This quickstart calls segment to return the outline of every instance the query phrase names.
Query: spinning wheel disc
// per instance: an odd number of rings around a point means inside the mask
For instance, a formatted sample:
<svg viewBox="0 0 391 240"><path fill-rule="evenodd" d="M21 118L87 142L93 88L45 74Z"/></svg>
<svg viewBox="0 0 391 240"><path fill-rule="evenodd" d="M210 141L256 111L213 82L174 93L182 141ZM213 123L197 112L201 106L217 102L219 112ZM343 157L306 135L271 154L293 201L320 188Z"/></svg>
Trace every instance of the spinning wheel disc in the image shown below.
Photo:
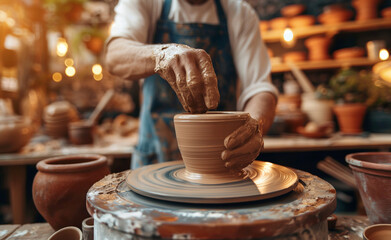
<svg viewBox="0 0 391 240"><path fill-rule="evenodd" d="M214 176L208 176L202 175L203 179L197 178L197 174L192 174L186 171L185 167L182 161L175 161L150 165L132 171L128 176L126 180L129 187L135 192L141 195L158 199L177 202L192 203L228 203L243 202L266 199L282 195L289 192L296 187L298 180L296 173L290 169L286 167L267 162L256 161L246 168L248 175L247 179L232 176L228 177L223 177L219 179Z"/></svg>

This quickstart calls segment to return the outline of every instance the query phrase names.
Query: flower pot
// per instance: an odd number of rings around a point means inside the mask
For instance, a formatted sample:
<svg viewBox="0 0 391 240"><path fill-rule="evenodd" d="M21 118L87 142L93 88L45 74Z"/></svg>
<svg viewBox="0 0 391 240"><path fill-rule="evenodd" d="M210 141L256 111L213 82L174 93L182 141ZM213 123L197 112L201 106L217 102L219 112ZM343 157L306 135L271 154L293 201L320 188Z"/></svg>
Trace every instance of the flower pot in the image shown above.
<svg viewBox="0 0 391 240"><path fill-rule="evenodd" d="M379 1L377 0L355 0L351 2L356 11L356 20L359 21L364 21L377 18L378 12L378 7Z"/></svg>
<svg viewBox="0 0 391 240"><path fill-rule="evenodd" d="M189 174L198 175L202 178L203 174L214 175L216 179L218 175L222 177L232 175L225 166L225 162L221 158L221 153L225 150L224 143L225 138L247 121L249 117L249 113L239 112L208 112L205 114L189 114L185 113L175 115L174 122L175 130L179 148L185 165L186 170Z"/></svg>
<svg viewBox="0 0 391 240"><path fill-rule="evenodd" d="M32 190L34 203L38 211L49 224L56 230L60 229L67 226L75 226L81 228L83 220L89 216L86 207L86 193L92 185L106 175L110 173L107 163L107 158L99 155L69 155L44 160L40 161L37 165L38 172L34 178Z"/></svg>
<svg viewBox="0 0 391 240"><path fill-rule="evenodd" d="M301 110L305 113L306 113L310 121L314 122L318 124L322 124L329 123L333 121L333 111L332 109L334 105L334 101L333 100L323 99L317 99L314 94L311 93L307 94L302 94L302 99Z"/></svg>
<svg viewBox="0 0 391 240"><path fill-rule="evenodd" d="M308 56L309 60L315 61L320 60L325 60L330 58L329 52L329 48L331 41L329 37L313 36L315 37L311 37L306 40L305 41L305 46L308 48L309 52Z"/></svg>
<svg viewBox="0 0 391 240"><path fill-rule="evenodd" d="M333 106L333 110L336 115L339 127L340 127L340 131L343 133L351 134L360 133L362 132L362 127L365 114L366 110L366 105L359 103L354 103L350 104L341 104L335 105Z"/></svg>
<svg viewBox="0 0 391 240"><path fill-rule="evenodd" d="M367 152L365 153L356 153L347 155L346 160L350 167L353 171L359 192L363 202L365 210L371 223L375 224L380 223L391 223L391 156L391 152Z"/></svg>

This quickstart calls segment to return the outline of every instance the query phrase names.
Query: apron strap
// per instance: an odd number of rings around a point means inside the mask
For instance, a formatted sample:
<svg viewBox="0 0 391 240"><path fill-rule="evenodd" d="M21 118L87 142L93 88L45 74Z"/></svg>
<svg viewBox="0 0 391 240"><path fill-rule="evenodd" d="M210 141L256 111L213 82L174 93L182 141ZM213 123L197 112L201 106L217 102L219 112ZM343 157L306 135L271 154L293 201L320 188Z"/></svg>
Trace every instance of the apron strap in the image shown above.
<svg viewBox="0 0 391 240"><path fill-rule="evenodd" d="M171 7L172 0L164 0L164 5L163 3L162 11L160 19L163 20L168 20L168 18Z"/></svg>
<svg viewBox="0 0 391 240"><path fill-rule="evenodd" d="M225 14L221 4L220 0L215 0L215 5L216 7L219 20L219 22L221 25L225 25L227 24Z"/></svg>

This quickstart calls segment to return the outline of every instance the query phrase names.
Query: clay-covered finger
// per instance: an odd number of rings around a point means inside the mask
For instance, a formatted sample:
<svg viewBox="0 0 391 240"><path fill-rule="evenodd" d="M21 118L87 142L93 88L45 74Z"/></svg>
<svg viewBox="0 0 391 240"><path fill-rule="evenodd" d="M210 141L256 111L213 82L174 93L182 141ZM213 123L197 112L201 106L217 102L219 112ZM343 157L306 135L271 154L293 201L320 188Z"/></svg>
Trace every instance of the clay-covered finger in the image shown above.
<svg viewBox="0 0 391 240"><path fill-rule="evenodd" d="M259 126L258 121L250 117L249 118L245 123L245 124L240 127L227 137L225 138L224 142L224 146L228 149L234 149L246 142L255 134L259 134Z"/></svg>
<svg viewBox="0 0 391 240"><path fill-rule="evenodd" d="M192 95L194 102L195 106L194 107L194 113L204 113L208 110L205 104L203 95L204 87L204 83L202 82L201 75L198 68L195 63L191 61L185 65L186 73L186 77L187 85Z"/></svg>
<svg viewBox="0 0 391 240"><path fill-rule="evenodd" d="M189 112L194 113L196 109L195 107L195 103L193 99L192 95L189 88L188 88L186 80L186 76L185 69L180 67L175 69L174 69L176 77L176 83L178 90L178 91L181 95L185 105L187 105L188 111L191 111Z"/></svg>
<svg viewBox="0 0 391 240"><path fill-rule="evenodd" d="M179 100L185 111L189 111L188 107L182 96L182 95L179 90L176 83L176 76L173 70L171 69L165 72L166 81L170 84L171 88L173 89L177 96Z"/></svg>
<svg viewBox="0 0 391 240"><path fill-rule="evenodd" d="M235 149L231 150L227 149L228 150L223 151L221 157L223 161L230 161L233 159L239 158L243 156L243 155L250 154L258 155L262 149L263 147L263 140L261 137L257 136L253 136L250 140L241 146Z"/></svg>
<svg viewBox="0 0 391 240"><path fill-rule="evenodd" d="M220 98L218 87L217 79L210 56L204 51L200 49L199 55L200 53L199 63L199 67L201 71L201 76L204 83L204 100L206 105L208 109L216 109L218 105Z"/></svg>

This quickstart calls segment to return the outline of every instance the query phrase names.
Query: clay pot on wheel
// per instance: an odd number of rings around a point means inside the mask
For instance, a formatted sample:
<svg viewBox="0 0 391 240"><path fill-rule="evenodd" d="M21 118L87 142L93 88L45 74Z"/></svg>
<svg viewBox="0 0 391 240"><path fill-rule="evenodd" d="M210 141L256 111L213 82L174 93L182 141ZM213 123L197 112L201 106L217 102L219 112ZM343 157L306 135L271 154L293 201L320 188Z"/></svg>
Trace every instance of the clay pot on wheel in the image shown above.
<svg viewBox="0 0 391 240"><path fill-rule="evenodd" d="M224 139L235 130L244 124L249 117L249 113L239 112L208 112L204 114L189 114L185 113L175 115L174 120L175 131L179 147L188 175L203 177L203 175L225 176L230 175L229 170L225 167L225 163L221 158L221 154L224 150Z"/></svg>
<svg viewBox="0 0 391 240"><path fill-rule="evenodd" d="M89 216L86 207L86 193L92 185L106 175L110 173L107 163L107 158L100 155L69 155L44 160L40 161L37 165L38 172L35 177L33 183L33 197L34 203L38 211L51 226L56 230L60 229L67 226L75 226L81 228L83 220Z"/></svg>
<svg viewBox="0 0 391 240"><path fill-rule="evenodd" d="M391 183L391 152L364 152L362 153L356 153L347 155L346 160L353 172L366 212L371 223L375 224L380 223L391 223L391 193L390 189Z"/></svg>

